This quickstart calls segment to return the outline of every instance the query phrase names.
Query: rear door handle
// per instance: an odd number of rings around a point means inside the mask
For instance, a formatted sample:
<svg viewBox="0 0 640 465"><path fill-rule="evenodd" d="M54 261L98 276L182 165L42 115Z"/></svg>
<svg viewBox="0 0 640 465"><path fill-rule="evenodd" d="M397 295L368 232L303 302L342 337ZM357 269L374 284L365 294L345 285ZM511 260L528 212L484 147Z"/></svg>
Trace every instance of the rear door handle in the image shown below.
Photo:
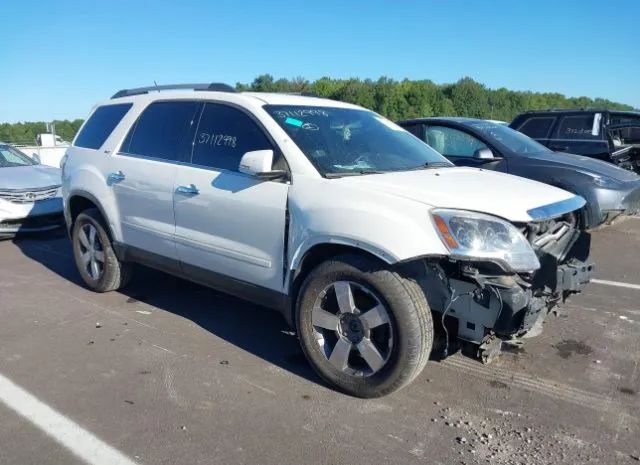
<svg viewBox="0 0 640 465"><path fill-rule="evenodd" d="M126 178L122 171L118 171L116 172L110 173L107 178L108 183L113 183L122 181Z"/></svg>
<svg viewBox="0 0 640 465"><path fill-rule="evenodd" d="M176 190L177 193L179 193L187 195L197 195L199 194L199 190L197 188L194 184L190 184L189 186L178 186Z"/></svg>
<svg viewBox="0 0 640 465"><path fill-rule="evenodd" d="M554 151L558 151L563 152L568 150L570 148L567 146L550 146L549 148Z"/></svg>

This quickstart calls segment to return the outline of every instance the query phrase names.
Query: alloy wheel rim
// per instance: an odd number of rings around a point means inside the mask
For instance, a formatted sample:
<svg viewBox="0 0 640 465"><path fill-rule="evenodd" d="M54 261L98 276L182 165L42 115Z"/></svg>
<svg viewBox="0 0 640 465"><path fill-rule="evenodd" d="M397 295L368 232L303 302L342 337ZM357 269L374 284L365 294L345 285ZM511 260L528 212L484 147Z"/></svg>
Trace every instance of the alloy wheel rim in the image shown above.
<svg viewBox="0 0 640 465"><path fill-rule="evenodd" d="M350 376L370 376L380 371L388 362L393 346L393 326L387 308L372 290L361 284L350 281L336 281L326 287L316 298L312 311L312 324L316 341L325 357L333 367Z"/></svg>
<svg viewBox="0 0 640 465"><path fill-rule="evenodd" d="M79 233L80 259L83 267L90 279L97 281L101 278L104 272L104 261L105 263L104 249L97 230L92 224L89 223L82 226Z"/></svg>

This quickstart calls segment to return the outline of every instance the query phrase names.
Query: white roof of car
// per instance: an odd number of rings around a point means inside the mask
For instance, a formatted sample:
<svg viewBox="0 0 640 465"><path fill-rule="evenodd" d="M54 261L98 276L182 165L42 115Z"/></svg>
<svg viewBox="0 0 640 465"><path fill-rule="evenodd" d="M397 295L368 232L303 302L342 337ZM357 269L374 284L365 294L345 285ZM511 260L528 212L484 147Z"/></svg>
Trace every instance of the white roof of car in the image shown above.
<svg viewBox="0 0 640 465"><path fill-rule="evenodd" d="M192 98L205 100L210 99L235 102L246 99L247 103L257 104L261 106L266 104L283 105L320 106L326 107L343 108L362 109L361 107L344 102L328 99L294 94L278 93L254 92L228 92L197 90L164 90L157 92L153 91L147 93L123 97L114 98L101 104L111 104L124 102L165 100Z"/></svg>

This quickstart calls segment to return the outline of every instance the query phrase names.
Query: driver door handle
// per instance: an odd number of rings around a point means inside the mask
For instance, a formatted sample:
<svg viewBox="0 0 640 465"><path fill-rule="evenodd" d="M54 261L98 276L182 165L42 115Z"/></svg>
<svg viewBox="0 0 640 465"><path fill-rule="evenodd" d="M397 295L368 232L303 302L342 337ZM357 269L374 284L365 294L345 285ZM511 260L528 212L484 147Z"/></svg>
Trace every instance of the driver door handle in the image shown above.
<svg viewBox="0 0 640 465"><path fill-rule="evenodd" d="M190 184L189 186L178 186L176 190L177 193L179 193L187 195L197 195L199 194L199 190L197 188L194 184Z"/></svg>
<svg viewBox="0 0 640 465"><path fill-rule="evenodd" d="M108 175L107 179L108 183L113 183L122 181L126 178L125 177L124 173L121 171L116 171L118 172L113 172Z"/></svg>

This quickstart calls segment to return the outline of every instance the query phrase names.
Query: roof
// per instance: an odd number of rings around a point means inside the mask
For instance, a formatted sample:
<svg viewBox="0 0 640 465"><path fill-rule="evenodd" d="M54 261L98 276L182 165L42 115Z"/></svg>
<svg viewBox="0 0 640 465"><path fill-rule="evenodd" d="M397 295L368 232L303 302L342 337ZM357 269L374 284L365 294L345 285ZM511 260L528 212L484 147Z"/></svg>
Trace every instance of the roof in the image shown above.
<svg viewBox="0 0 640 465"><path fill-rule="evenodd" d="M281 93L251 92L238 92L231 86L219 83L210 84L179 84L137 88L120 90L109 99L114 103L119 102L148 101L191 98L202 99L208 99L212 98L236 102L243 101L261 106L266 104L281 105L293 105L316 106L361 109L361 107L347 103L318 97L295 94Z"/></svg>
<svg viewBox="0 0 640 465"><path fill-rule="evenodd" d="M483 119L463 117L424 117L422 118L417 118L399 121L396 123L400 125L404 124L421 123L431 122L446 121L458 123L469 123L482 121L485 122L488 120Z"/></svg>
<svg viewBox="0 0 640 465"><path fill-rule="evenodd" d="M522 113L523 114L546 114L569 113L591 113L598 112L602 113L607 112L611 114L616 114L636 116L640 116L640 111L616 110L600 108L589 108L567 109L557 109L553 109L533 110L529 110Z"/></svg>
<svg viewBox="0 0 640 465"><path fill-rule="evenodd" d="M320 106L361 109L359 106L339 101L324 98L283 93L244 92L241 92L240 95L260 100L266 104L275 105L297 105Z"/></svg>

